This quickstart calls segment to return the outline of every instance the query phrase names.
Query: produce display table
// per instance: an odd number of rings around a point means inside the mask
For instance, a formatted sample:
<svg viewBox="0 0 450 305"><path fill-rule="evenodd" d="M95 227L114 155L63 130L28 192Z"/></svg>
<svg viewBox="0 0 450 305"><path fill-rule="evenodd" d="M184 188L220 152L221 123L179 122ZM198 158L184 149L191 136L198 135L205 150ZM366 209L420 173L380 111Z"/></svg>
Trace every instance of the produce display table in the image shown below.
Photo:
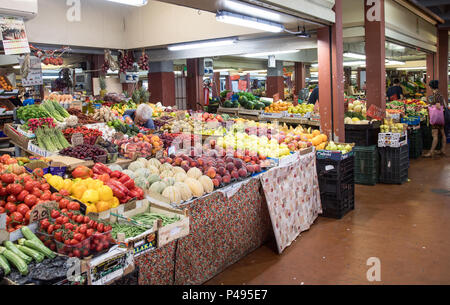
<svg viewBox="0 0 450 305"><path fill-rule="evenodd" d="M260 179L264 174L243 181L241 187L233 185L195 200L181 207L189 209L190 221L190 234L163 247L154 251L148 252L136 258L136 264L139 268L139 284L202 284L265 243L273 232L271 221L276 214L269 215L268 205ZM286 176L286 180L281 183L289 188L295 177L295 183L301 191L299 195L301 202L297 202L300 208L291 215L299 226L290 231L286 232L282 248L286 247L300 232L308 229L320 212L320 197L317 198L318 183L316 175L311 175L311 179L303 179L311 172L316 172L314 158L315 151L301 157L303 161L294 163L293 167L297 166L299 171L306 172L301 176ZM279 178L285 174L286 168L275 168L270 171L270 176ZM282 212L284 208L280 206L276 209L277 213ZM290 206L286 206L286 213L289 213Z"/></svg>

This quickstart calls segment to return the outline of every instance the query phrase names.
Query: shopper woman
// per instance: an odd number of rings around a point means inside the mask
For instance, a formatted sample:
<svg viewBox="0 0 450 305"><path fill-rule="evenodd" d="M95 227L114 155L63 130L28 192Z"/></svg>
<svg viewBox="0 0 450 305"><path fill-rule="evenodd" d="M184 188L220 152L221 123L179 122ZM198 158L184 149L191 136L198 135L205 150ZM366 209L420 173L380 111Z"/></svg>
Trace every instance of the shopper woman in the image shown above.
<svg viewBox="0 0 450 305"><path fill-rule="evenodd" d="M433 139L431 148L429 152L422 156L429 157L433 156L436 147L438 142L439 136L440 134L442 142L441 150L436 152L438 154L445 155L446 141L446 136L444 128L444 125L432 125L432 135ZM442 107L448 107L447 101L445 101L443 97L438 90L439 84L438 80L432 80L429 84L430 88L433 90L433 94L428 98L428 102L429 106L435 106L439 110L443 111Z"/></svg>
<svg viewBox="0 0 450 305"><path fill-rule="evenodd" d="M123 116L124 118L128 117L136 124L134 125L142 126L149 129L155 129L154 123L152 119L152 109L149 105L145 104L140 104L135 111L134 109L133 109L125 111Z"/></svg>

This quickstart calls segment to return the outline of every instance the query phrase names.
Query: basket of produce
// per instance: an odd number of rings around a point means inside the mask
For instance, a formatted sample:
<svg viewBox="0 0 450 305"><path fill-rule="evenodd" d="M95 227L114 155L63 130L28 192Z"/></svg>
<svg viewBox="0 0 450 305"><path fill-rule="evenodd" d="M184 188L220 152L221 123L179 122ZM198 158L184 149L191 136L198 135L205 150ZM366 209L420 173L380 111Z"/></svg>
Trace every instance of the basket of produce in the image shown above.
<svg viewBox="0 0 450 305"><path fill-rule="evenodd" d="M94 160L92 161L97 162L104 161L101 163L106 163L107 155L107 151L99 146L95 145L85 144L81 144L83 145L79 145L72 147L68 147L64 149L59 152L60 155L68 156L84 160Z"/></svg>

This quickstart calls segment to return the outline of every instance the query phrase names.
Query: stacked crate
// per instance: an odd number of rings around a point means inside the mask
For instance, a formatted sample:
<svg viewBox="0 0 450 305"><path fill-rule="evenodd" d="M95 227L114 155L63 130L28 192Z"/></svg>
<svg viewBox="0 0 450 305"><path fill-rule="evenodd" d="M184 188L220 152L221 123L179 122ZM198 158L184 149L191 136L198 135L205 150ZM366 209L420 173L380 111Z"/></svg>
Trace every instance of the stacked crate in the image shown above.
<svg viewBox="0 0 450 305"><path fill-rule="evenodd" d="M420 128L416 128L412 129L409 129L408 132L409 158L414 159L419 158L422 154L423 146L423 142L422 133Z"/></svg>
<svg viewBox="0 0 450 305"><path fill-rule="evenodd" d="M354 164L354 173L355 177L354 179L356 184L372 185L376 184L378 180L379 168L379 160L377 146L373 145L371 146L356 146L353 148L355 161Z"/></svg>
<svg viewBox="0 0 450 305"><path fill-rule="evenodd" d="M354 156L350 156L342 160L324 159L317 159L317 169L319 180L319 185L323 212L322 216L340 219L348 212L354 209Z"/></svg>
<svg viewBox="0 0 450 305"><path fill-rule="evenodd" d="M403 145L399 147L379 147L380 157L380 169L379 182L389 184L401 184L407 181L408 177L409 159L409 152L408 145Z"/></svg>

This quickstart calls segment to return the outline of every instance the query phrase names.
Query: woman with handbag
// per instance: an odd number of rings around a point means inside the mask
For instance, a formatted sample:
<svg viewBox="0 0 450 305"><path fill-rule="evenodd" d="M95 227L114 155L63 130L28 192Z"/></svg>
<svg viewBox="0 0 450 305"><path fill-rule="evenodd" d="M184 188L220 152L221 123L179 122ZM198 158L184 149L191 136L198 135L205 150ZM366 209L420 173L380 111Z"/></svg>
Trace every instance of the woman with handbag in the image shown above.
<svg viewBox="0 0 450 305"><path fill-rule="evenodd" d="M432 126L432 135L433 139L431 148L428 153L423 155L425 157L432 157L438 142L439 136L441 136L442 142L441 150L436 152L438 154L445 155L446 141L446 136L444 128L445 124L444 113L444 108L448 107L447 101L445 101L443 97L438 90L439 84L438 80L432 80L429 84L430 88L433 90L433 94L428 98L428 105L430 123Z"/></svg>

